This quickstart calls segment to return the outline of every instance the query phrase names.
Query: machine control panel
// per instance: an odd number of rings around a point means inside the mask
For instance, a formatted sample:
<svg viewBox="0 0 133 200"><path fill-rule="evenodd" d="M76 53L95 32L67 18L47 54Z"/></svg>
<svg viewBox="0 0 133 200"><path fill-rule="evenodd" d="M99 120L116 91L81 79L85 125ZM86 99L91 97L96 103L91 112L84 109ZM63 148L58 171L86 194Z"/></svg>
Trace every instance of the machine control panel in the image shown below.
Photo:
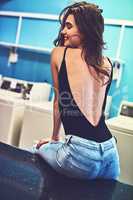
<svg viewBox="0 0 133 200"><path fill-rule="evenodd" d="M120 115L127 116L128 117L132 117L133 119L133 103L132 103L126 102L128 103L122 103L120 111Z"/></svg>

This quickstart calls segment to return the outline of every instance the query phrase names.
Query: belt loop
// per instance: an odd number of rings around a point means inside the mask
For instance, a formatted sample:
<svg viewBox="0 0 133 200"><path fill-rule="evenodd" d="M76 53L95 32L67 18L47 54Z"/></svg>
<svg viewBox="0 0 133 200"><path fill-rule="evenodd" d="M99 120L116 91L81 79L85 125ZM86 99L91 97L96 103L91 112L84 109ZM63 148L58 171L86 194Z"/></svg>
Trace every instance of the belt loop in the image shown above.
<svg viewBox="0 0 133 200"><path fill-rule="evenodd" d="M72 135L68 135L67 137L66 135L66 144L69 144L72 137Z"/></svg>
<svg viewBox="0 0 133 200"><path fill-rule="evenodd" d="M114 138L116 142L117 145L117 139L115 135Z"/></svg>
<svg viewBox="0 0 133 200"><path fill-rule="evenodd" d="M100 144L101 155L102 154L104 153L104 148L103 144Z"/></svg>

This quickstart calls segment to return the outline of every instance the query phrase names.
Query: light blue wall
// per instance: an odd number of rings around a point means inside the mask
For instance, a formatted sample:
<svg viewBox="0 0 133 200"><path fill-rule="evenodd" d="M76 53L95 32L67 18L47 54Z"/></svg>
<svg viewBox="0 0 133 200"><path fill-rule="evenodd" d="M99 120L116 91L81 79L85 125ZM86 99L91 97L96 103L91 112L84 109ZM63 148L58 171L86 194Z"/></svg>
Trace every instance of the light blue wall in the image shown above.
<svg viewBox="0 0 133 200"><path fill-rule="evenodd" d="M133 1L131 0L116 0L118 1L114 0L108 0L110 1L104 0L92 0L87 2L92 2L93 4L93 2L97 4L102 8L104 12L103 13L104 17L108 18L119 19L133 20Z"/></svg>
<svg viewBox="0 0 133 200"><path fill-rule="evenodd" d="M27 80L38 81L42 81L46 80L51 83L52 80L51 75L49 63L50 63L50 55L37 52L37 53L30 51L23 50L19 49L18 51L19 55L19 59L16 64L12 64L8 67L8 61L9 49L3 48L5 47L0 47L0 74L3 74L5 76L9 76ZM54 21L46 20L45 21L39 20L34 21L30 19L24 19L22 24L22 28L20 40L20 44L35 46L37 47L52 48L54 47L53 42L57 35L59 27L58 21ZM0 3L0 10L5 11L29 12L36 13L59 14L62 9L67 5L67 1L43 0L29 0L25 3L21 0L2 0ZM0 16L0 41L15 43L15 36L17 28L18 18L12 17L14 18L4 17Z"/></svg>
<svg viewBox="0 0 133 200"><path fill-rule="evenodd" d="M43 13L50 13L57 14L66 6L68 1L66 0L62 0L58 1L54 0L22 0L2 0L0 4L0 6L1 10L10 11L26 12Z"/></svg>
<svg viewBox="0 0 133 200"><path fill-rule="evenodd" d="M18 63L8 66L8 61L9 49L4 48L0 47L0 73L6 76L16 77L22 79L37 81L42 81L46 80L51 83L52 83L50 68L50 55L39 53L31 52L33 51L18 50L19 55L19 59ZM126 27L121 52L121 58L125 63L124 67L122 80L119 88L116 88L116 81L113 81L111 87L109 94L113 97L112 107L110 116L113 116L117 114L118 109L121 99L133 101L133 94L132 90L133 86L132 76L133 56L132 57L133 47L133 28ZM59 26L58 22L54 22L46 20L43 24L41 20L35 21L25 19L22 28L22 32L20 40L20 44L27 44L36 46L47 47L53 48L53 41L57 34ZM58 14L68 3L73 2L70 0L64 0L60 1L50 0L28 0L24 5L24 1L20 0L3 0L0 4L0 10L12 11L29 12L41 13ZM103 14L105 18L120 19L133 20L133 0L117 0L119 1L113 0L108 1L106 0L91 0L91 2L97 3L103 10ZM104 37L107 44L107 50L103 53L111 58L115 58L119 39L120 27L109 26L105 26L105 30ZM0 39L9 42L15 42L15 35L17 22L16 18L11 19L3 17L0 17Z"/></svg>

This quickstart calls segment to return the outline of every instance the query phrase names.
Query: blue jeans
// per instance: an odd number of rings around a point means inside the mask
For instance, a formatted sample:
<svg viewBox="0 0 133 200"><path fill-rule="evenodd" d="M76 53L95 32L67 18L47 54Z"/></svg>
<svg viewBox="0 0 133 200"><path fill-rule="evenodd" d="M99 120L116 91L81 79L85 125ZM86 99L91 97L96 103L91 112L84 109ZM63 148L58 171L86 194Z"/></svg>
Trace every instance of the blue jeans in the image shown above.
<svg viewBox="0 0 133 200"><path fill-rule="evenodd" d="M117 150L115 138L113 137L107 141L100 143L82 138L77 136L71 135L67 135L65 139L65 142L50 142L41 146L38 150L35 151L35 153L39 154L47 163L57 171L60 173L65 174L65 175L73 178L88 179L102 178L107 179L117 179L120 173L120 169L118 152Z"/></svg>

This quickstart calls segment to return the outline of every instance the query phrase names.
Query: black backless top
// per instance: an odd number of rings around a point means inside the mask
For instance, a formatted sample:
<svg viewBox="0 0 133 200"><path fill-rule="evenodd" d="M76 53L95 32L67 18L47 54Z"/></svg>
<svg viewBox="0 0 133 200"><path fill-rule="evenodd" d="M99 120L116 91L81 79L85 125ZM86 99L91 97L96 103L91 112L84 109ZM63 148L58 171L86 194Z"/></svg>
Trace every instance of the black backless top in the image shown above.
<svg viewBox="0 0 133 200"><path fill-rule="evenodd" d="M66 67L65 57L67 48L66 48L64 52L64 54L62 62L58 76L59 86L59 108L61 119L65 132L66 135L70 134L71 135L75 135L80 137L98 142L103 142L111 138L112 136L110 132L105 123L105 118L104 113L106 101L107 94L110 87L111 81L108 85L106 89L103 106L102 109L102 113L101 117L97 126L93 126L83 114L76 103L71 92L68 79ZM112 80L112 71L111 73L111 78ZM69 93L69 97L68 99L68 95Z"/></svg>

